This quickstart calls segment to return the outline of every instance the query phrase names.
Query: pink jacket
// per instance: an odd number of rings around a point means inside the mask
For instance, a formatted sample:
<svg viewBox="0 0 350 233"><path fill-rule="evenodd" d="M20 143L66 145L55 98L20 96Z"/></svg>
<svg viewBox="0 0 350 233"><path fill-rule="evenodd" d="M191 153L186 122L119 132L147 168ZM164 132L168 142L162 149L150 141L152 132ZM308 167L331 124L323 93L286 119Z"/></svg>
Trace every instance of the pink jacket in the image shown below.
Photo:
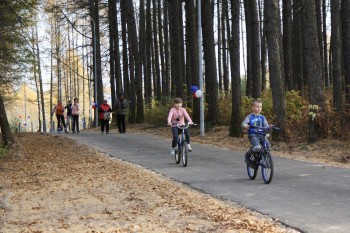
<svg viewBox="0 0 350 233"><path fill-rule="evenodd" d="M72 115L79 115L80 111L80 107L78 103L73 103L71 109L72 107Z"/></svg>
<svg viewBox="0 0 350 233"><path fill-rule="evenodd" d="M176 109L175 107L174 107L170 110L167 121L169 125L170 123L172 127L177 127L177 124L182 125L186 124L185 123L185 118L186 118L188 122L192 122L192 120L187 112L185 108ZM179 121L176 120L179 119Z"/></svg>

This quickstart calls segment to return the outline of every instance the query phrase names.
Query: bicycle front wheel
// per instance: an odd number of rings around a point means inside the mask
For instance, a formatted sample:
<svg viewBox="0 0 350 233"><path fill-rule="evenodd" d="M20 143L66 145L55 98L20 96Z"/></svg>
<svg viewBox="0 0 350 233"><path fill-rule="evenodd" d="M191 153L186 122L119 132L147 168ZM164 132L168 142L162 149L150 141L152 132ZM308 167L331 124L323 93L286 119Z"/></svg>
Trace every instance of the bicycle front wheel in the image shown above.
<svg viewBox="0 0 350 233"><path fill-rule="evenodd" d="M247 169L248 177L251 179L249 180L254 180L256 178L258 169L258 166L257 166L255 161L251 161L248 165L247 163ZM253 166L252 163L252 162L254 162Z"/></svg>
<svg viewBox="0 0 350 233"><path fill-rule="evenodd" d="M185 168L187 166L188 158L188 149L187 142L183 142L182 151L182 163Z"/></svg>
<svg viewBox="0 0 350 233"><path fill-rule="evenodd" d="M274 169L272 157L270 153L271 152L264 152L263 156L262 157L262 176L265 183L265 184L269 184L272 180L274 172Z"/></svg>
<svg viewBox="0 0 350 233"><path fill-rule="evenodd" d="M181 152L180 148L181 148L179 144L178 147L175 151L175 160L176 164L179 164L180 162L181 156Z"/></svg>

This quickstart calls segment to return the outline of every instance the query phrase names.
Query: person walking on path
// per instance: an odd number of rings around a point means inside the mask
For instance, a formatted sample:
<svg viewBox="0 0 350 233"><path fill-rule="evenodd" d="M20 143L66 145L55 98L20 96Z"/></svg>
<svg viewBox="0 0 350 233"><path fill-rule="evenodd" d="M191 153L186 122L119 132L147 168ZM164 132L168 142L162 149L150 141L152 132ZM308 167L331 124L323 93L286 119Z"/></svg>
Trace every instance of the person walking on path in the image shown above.
<svg viewBox="0 0 350 233"><path fill-rule="evenodd" d="M72 127L71 129L72 123L72 102L73 101L69 100L67 105L64 107L67 111L67 117L66 122L67 130L67 132L69 128L71 131Z"/></svg>
<svg viewBox="0 0 350 233"><path fill-rule="evenodd" d="M52 112L52 116L55 112L56 116L57 122L57 129L59 133L62 129L61 126L61 122L64 127L65 133L68 133L64 119L64 107L61 100L58 100L58 101L54 108Z"/></svg>
<svg viewBox="0 0 350 233"><path fill-rule="evenodd" d="M78 98L75 98L74 101L74 103L71 108L72 110L72 118L73 122L72 125L72 129L73 135L76 131L77 133L81 132L79 130L79 121L80 107L78 102Z"/></svg>
<svg viewBox="0 0 350 233"><path fill-rule="evenodd" d="M99 116L101 124L101 134L103 134L105 129L106 129L106 134L109 134L109 122L111 118L110 119L110 114L112 111L111 107L110 106L107 102L107 98L106 100L105 98L99 109Z"/></svg>
<svg viewBox="0 0 350 233"><path fill-rule="evenodd" d="M185 108L182 108L182 104L183 102L181 98L175 98L174 101L174 106L169 112L167 121L168 123L172 128L173 139L172 142L171 156L174 156L175 154L176 147L179 134L178 124L179 125L185 125L185 118L187 119L188 123L189 124L193 124L192 120L187 112ZM185 134L189 152L193 150L192 149L190 143L190 134L188 128L186 128L184 132Z"/></svg>
<svg viewBox="0 0 350 233"><path fill-rule="evenodd" d="M119 93L116 102L116 113L117 123L118 129L121 134L126 132L125 120L126 112L128 106L128 102L124 97L123 93Z"/></svg>

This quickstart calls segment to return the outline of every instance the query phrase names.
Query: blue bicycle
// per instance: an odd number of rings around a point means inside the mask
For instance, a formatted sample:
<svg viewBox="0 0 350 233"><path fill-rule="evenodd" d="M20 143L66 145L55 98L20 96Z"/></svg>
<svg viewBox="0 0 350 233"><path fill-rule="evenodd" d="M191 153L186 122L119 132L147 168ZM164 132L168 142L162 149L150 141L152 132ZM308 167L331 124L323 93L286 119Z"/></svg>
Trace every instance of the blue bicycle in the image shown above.
<svg viewBox="0 0 350 233"><path fill-rule="evenodd" d="M176 164L179 164L181 160L183 165L185 167L186 167L188 163L188 147L185 135L185 128L186 130L189 126L189 124L181 125L176 124L179 130L179 135L177 143L177 148L175 151L175 160ZM197 125L195 124L194 124L192 125Z"/></svg>
<svg viewBox="0 0 350 233"><path fill-rule="evenodd" d="M257 134L262 135L260 139L261 149L250 157L250 161L247 165L247 172L250 179L253 180L256 178L259 166L261 166L262 176L263 179L265 184L269 184L272 180L274 172L274 166L272 156L270 152L270 149L266 139L267 136L272 129L279 130L281 129L279 128L274 126L266 127L255 127L251 126L251 128L256 128L257 130Z"/></svg>

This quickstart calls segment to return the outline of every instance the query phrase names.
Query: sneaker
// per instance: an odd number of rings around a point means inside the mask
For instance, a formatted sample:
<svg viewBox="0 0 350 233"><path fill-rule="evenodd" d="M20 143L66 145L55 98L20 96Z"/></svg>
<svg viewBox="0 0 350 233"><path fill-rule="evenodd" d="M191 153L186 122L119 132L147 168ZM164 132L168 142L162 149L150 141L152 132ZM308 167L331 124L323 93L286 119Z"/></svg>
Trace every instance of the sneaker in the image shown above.
<svg viewBox="0 0 350 233"><path fill-rule="evenodd" d="M170 155L173 156L175 156L176 150L177 149L173 148L172 147Z"/></svg>
<svg viewBox="0 0 350 233"><path fill-rule="evenodd" d="M109 134L109 132L106 132L106 134Z"/></svg>
<svg viewBox="0 0 350 233"><path fill-rule="evenodd" d="M103 132L105 131L101 131L101 134L105 133Z"/></svg>
<svg viewBox="0 0 350 233"><path fill-rule="evenodd" d="M188 151L191 152L192 152L192 149L190 144L186 145L188 146Z"/></svg>

